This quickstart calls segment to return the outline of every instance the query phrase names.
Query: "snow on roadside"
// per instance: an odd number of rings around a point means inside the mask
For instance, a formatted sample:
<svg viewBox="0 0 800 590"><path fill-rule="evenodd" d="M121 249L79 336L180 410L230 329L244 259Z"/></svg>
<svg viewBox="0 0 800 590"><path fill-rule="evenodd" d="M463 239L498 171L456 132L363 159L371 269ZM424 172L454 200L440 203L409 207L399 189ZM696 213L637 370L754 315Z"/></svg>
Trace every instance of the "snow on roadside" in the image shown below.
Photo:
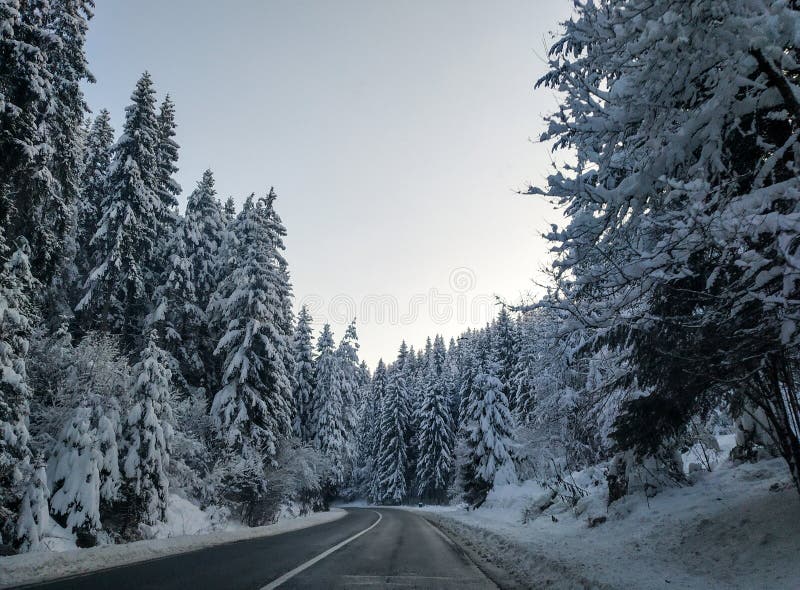
<svg viewBox="0 0 800 590"><path fill-rule="evenodd" d="M342 510L332 508L330 512L315 513L307 516L283 520L275 524L266 526L214 532L207 534L192 534L140 541L125 544L96 546L92 548L59 552L47 552L29 553L0 558L0 588L7 588L102 570L205 548L227 543L281 534L337 520L347 514ZM174 509L181 517L191 516L190 520L182 523L187 531L195 529L203 524L188 506L181 504ZM168 527L159 531L161 536L175 531Z"/></svg>
<svg viewBox="0 0 800 590"><path fill-rule="evenodd" d="M493 490L484 506L476 511L430 509L425 516L481 557L510 572L523 587L615 589L641 588L654 589L800 589L800 499L793 487L784 461L777 459L735 466L728 462L720 464L713 473L696 474L696 483L689 487L667 489L648 501L642 494L631 495L605 508L605 490L598 489L579 503L579 516L563 504L555 504L527 524L522 523L522 511L545 492L532 481ZM589 528L588 519L604 516L607 521Z"/></svg>

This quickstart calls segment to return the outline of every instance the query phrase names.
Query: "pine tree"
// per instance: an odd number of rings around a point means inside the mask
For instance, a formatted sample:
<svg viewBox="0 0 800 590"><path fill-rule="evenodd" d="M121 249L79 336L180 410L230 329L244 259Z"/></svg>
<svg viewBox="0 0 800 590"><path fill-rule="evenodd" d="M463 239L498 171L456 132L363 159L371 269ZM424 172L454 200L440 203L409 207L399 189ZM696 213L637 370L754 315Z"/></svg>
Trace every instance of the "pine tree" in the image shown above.
<svg viewBox="0 0 800 590"><path fill-rule="evenodd" d="M431 498L440 503L446 501L448 485L450 481L454 457L453 450L453 436L448 396L445 385L446 373L446 352L442 336L437 336L433 346L425 380L425 387L419 412L418 454L416 474L417 490L421 497Z"/></svg>
<svg viewBox="0 0 800 590"><path fill-rule="evenodd" d="M385 363L381 357L375 370L372 380L368 404L365 413L365 425L367 429L366 433L365 450L370 461L370 480L368 484L368 496L372 502L379 502L381 497L380 474L379 466L380 462L381 440L381 422L387 382L387 372Z"/></svg>
<svg viewBox="0 0 800 590"><path fill-rule="evenodd" d="M314 441L314 445L331 463L330 485L338 486L344 481L346 465L348 433L345 429L344 402L342 394L342 382L343 378L341 364L334 348L333 335L328 324L325 324L321 333L317 340L317 356L315 368L315 387L313 401L313 416L312 420Z"/></svg>
<svg viewBox="0 0 800 590"><path fill-rule="evenodd" d="M49 133L50 116L55 106L53 75L48 63L48 54L54 40L47 22L50 15L49 5L42 0L31 0L22 4L14 1L4 0L0 5L0 22L3 26L0 42L0 126L0 152L3 156L0 160L0 226L8 243L14 243L18 237L25 237L31 245L31 258L37 262L37 274L47 283L53 274L61 240L56 227L45 223L47 203L53 203L57 209L61 202L59 187L49 167L54 150Z"/></svg>
<svg viewBox="0 0 800 590"><path fill-rule="evenodd" d="M398 359L389 375L383 402L380 426L381 438L378 469L379 485L379 502L387 504L399 504L406 498L408 491L407 481L408 471L408 446L410 418L410 411L407 387L405 366L410 355L403 341Z"/></svg>
<svg viewBox="0 0 800 590"><path fill-rule="evenodd" d="M517 364L518 350L516 336L515 323L504 305L501 309L492 328L494 354L499 366L499 372L498 377L503 385L503 390L508 401L509 409L513 412L516 406L516 392L512 385L515 368Z"/></svg>
<svg viewBox="0 0 800 590"><path fill-rule="evenodd" d="M186 376L187 381L194 386L201 386L210 392L212 384L209 378L213 372L214 362L213 354L215 344L209 330L209 323L205 312L217 287L217 280L219 273L217 266L219 253L225 236L226 221L214 187L214 179L211 171L207 169L194 192L189 196L183 225L184 237L187 243L189 263L191 267L194 286L195 303L197 310L193 309L190 317L196 321L187 323L184 339L193 342L199 362L196 374Z"/></svg>
<svg viewBox="0 0 800 590"><path fill-rule="evenodd" d="M81 188L81 172L83 165L83 147L82 126L88 109L81 86L84 81L94 82L85 53L85 39L94 4L93 0L51 0L49 28L57 39L49 45L47 53L48 65L53 75L53 106L47 132L53 151L49 167L56 184L55 198L49 199L42 209L38 226L51 229L52 237L44 235L40 229L37 235L47 238L42 242L49 276L43 276L42 281L54 279L50 305L53 311L67 307L65 287L74 284L76 270L71 264L76 252L76 208ZM33 262L36 268L42 261L34 255Z"/></svg>
<svg viewBox="0 0 800 590"><path fill-rule="evenodd" d="M345 448L345 461L351 463L354 459L355 450L354 445L355 434L358 428L358 416L359 394L362 378L361 369L359 365L358 352L359 348L355 318L349 325L341 342L336 352L340 375L340 387L342 402L342 412L343 430L346 435Z"/></svg>
<svg viewBox="0 0 800 590"><path fill-rule="evenodd" d="M221 387L214 397L211 410L217 432L228 448L254 455L266 462L274 462L280 440L290 434L294 409L292 400L291 375L285 359L291 356L291 334L281 293L289 292L290 288L285 282L282 235L277 231L272 211L274 199L267 197L254 202L251 196L237 219L233 234L236 241L231 247L238 262L221 281L208 308L212 321L220 336L215 353L222 359Z"/></svg>
<svg viewBox="0 0 800 590"><path fill-rule="evenodd" d="M106 182L110 171L114 138L114 131L111 125L109 111L102 109L94 120L86 137L80 195L77 205L77 225L76 236L77 258L76 265L80 277L86 277L97 261L88 260L91 240L97 230L102 210L102 205L106 189Z"/></svg>
<svg viewBox="0 0 800 590"><path fill-rule="evenodd" d="M179 219L175 230L165 249L166 261L160 285L155 292L155 308L147 323L158 330L165 349L172 357L170 368L176 385L185 395L200 389L210 390L209 374L214 366L213 359L214 345L209 332L206 309L217 283L216 257L224 234L221 207L215 197L213 174L208 169L188 199L185 217Z"/></svg>
<svg viewBox="0 0 800 590"><path fill-rule="evenodd" d="M232 223L235 219L237 214L236 209L235 203L232 197L228 197L224 203L223 212L224 218L228 224Z"/></svg>
<svg viewBox="0 0 800 590"><path fill-rule="evenodd" d="M45 526L49 520L48 503L50 494L47 484L47 478L44 463L40 457L34 466L22 500L16 525L16 544L20 552L31 552L39 550L43 547L41 543Z"/></svg>
<svg viewBox="0 0 800 590"><path fill-rule="evenodd" d="M179 147L174 138L176 126L175 117L175 106L168 93L160 105L160 109L157 119L158 141L156 153L157 167L154 190L161 202L158 235L169 236L176 227L178 219L177 210L178 204L177 197L181 191L181 187L173 177L178 170L177 164Z"/></svg>
<svg viewBox="0 0 800 590"><path fill-rule="evenodd" d="M142 352L140 360L133 368L133 381L131 391L132 405L127 415L125 427L125 444L123 467L127 496L141 522L151 525L164 519L168 500L169 482L167 472L169 467L171 442L173 432L171 398L170 372L166 365L167 359L165 352L158 347L152 334L146 347Z"/></svg>
<svg viewBox="0 0 800 590"><path fill-rule="evenodd" d="M101 528L100 515L100 468L102 460L95 438L96 434L91 425L92 413L90 408L81 404L74 411L62 430L51 456L48 467L48 478L52 483L51 510L71 532L93 535Z"/></svg>
<svg viewBox="0 0 800 590"><path fill-rule="evenodd" d="M495 484L515 482L516 478L515 468L510 454L511 438L513 423L503 390L503 385L499 378L500 368L492 353L488 335L483 333L477 343L476 358L477 367L473 382L468 392L468 401L464 418L468 452L462 470L465 498L470 504L476 507L481 505Z"/></svg>
<svg viewBox="0 0 800 590"><path fill-rule="evenodd" d="M122 335L124 346L132 347L141 333L142 323L148 311L148 302L154 286L150 283L157 254L157 237L158 220L164 217L161 201L154 191L156 185L159 132L155 109L154 89L149 74L145 73L140 79L132 96L133 103L126 109L126 119L122 136L114 147L114 158L108 181L107 193L102 205L103 210L99 226L91 241L91 258L96 264L85 280L83 297L75 308L89 326Z"/></svg>
<svg viewBox="0 0 800 590"><path fill-rule="evenodd" d="M315 386L315 371L313 354L312 331L311 324L313 320L305 305L300 310L293 338L293 347L295 364L294 385L294 396L296 408L296 415L294 433L305 442L309 442L313 440L311 420L312 403Z"/></svg>
<svg viewBox="0 0 800 590"><path fill-rule="evenodd" d="M13 509L20 495L18 487L22 480L24 471L29 464L31 454L28 426L30 391L27 378L26 361L32 327L33 310L28 295L35 283L30 271L27 242L21 237L19 247L4 265L0 277L0 508L5 509L4 513L13 516ZM10 530L13 522L2 521L0 530L2 534ZM0 254L5 254L5 249L0 231Z"/></svg>

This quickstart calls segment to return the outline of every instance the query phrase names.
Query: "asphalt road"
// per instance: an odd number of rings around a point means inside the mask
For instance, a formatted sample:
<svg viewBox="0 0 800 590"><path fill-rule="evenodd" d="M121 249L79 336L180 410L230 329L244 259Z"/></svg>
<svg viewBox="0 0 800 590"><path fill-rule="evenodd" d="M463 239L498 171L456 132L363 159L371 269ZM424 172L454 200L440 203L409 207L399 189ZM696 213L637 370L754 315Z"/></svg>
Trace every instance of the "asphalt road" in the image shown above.
<svg viewBox="0 0 800 590"><path fill-rule="evenodd" d="M390 509L348 509L347 515L336 521L279 535L229 544L38 585L30 587L45 590L99 590L192 589L258 590L276 588L360 588L480 589L496 587L457 546L423 518L409 511Z"/></svg>

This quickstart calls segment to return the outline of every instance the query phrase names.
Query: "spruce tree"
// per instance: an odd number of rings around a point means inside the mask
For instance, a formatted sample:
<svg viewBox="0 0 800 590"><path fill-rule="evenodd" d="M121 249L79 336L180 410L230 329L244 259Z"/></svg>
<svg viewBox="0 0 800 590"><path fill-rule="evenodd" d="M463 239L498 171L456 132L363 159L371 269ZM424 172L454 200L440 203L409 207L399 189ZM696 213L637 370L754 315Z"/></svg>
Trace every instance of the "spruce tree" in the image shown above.
<svg viewBox="0 0 800 590"><path fill-rule="evenodd" d="M88 108L82 90L83 81L94 82L85 53L85 39L94 4L93 0L50 0L50 17L48 27L57 38L49 45L47 53L48 65L52 72L53 104L47 131L53 151L49 166L57 187L54 196L43 206L38 224L52 231L52 237L44 235L41 230L36 234L48 240L42 242L46 269L52 276L41 276L43 281L55 280L50 295L51 314L67 306L65 287L72 285L78 277L72 263L76 253L76 206L81 192L81 172L83 165L83 146L82 127ZM33 262L36 267L43 262L35 255Z"/></svg>
<svg viewBox="0 0 800 590"><path fill-rule="evenodd" d="M469 504L475 507L480 506L495 484L516 482L516 472L510 453L513 422L503 390L503 385L499 378L500 367L494 357L488 333L480 335L476 344L475 375L467 394L466 412L464 416L466 443L468 451L462 469L462 479L464 486L464 497Z"/></svg>
<svg viewBox="0 0 800 590"><path fill-rule="evenodd" d="M34 312L28 295L35 283L30 271L27 242L21 237L19 246L7 261L0 272L0 507L8 518L0 522L0 533L4 536L11 531L15 507L21 492L19 486L29 465L31 455L28 422L30 394L26 368L26 361L32 329ZM0 231L0 254L5 255L5 249Z"/></svg>
<svg viewBox="0 0 800 590"><path fill-rule="evenodd" d="M156 306L148 324L158 329L165 349L173 357L171 368L175 384L186 394L203 388L207 393L212 385L208 377L214 367L213 356L214 345L209 330L206 309L217 283L216 260L224 232L221 208L215 197L213 174L208 169L188 199L185 217L181 218L166 248L167 257L161 284L155 291Z"/></svg>
<svg viewBox="0 0 800 590"><path fill-rule="evenodd" d="M387 504L398 504L405 500L408 493L407 479L408 475L408 446L410 418L410 411L406 379L405 365L410 355L403 341L398 359L389 374L383 401L380 426L381 436L378 470L379 502Z"/></svg>
<svg viewBox="0 0 800 590"><path fill-rule="evenodd" d="M342 413L343 429L346 435L344 460L349 463L353 461L355 450L354 446L358 423L358 416L359 394L362 381L362 370L359 364L358 353L359 346L355 318L349 325L335 355L339 364L340 380L340 387L342 402Z"/></svg>
<svg viewBox="0 0 800 590"><path fill-rule="evenodd" d="M140 79L132 96L132 103L126 110L126 118L122 136L114 147L114 158L108 180L106 196L102 205L102 213L98 228L92 239L90 256L95 265L85 280L83 295L76 308L85 325L122 335L124 346L132 348L141 332L153 286L151 282L157 253L159 219L163 219L162 203L154 189L156 185L159 132L155 108L154 90L149 74L145 73Z"/></svg>
<svg viewBox="0 0 800 590"><path fill-rule="evenodd" d="M294 395L296 410L294 433L305 442L311 442L313 438L313 430L311 422L312 403L315 386L315 370L313 354L312 331L311 324L313 320L305 305L300 310L293 338L294 364L295 369L294 378Z"/></svg>
<svg viewBox="0 0 800 590"><path fill-rule="evenodd" d="M499 366L499 372L498 377L503 385L503 390L508 401L509 409L513 412L516 406L516 392L513 387L513 380L518 354L518 347L516 336L515 322L504 305L500 310L497 318L492 327L492 342L495 357Z"/></svg>
<svg viewBox="0 0 800 590"><path fill-rule="evenodd" d="M171 376L167 364L167 354L156 345L155 336L151 334L147 345L141 354L140 360L133 368L133 381L131 391L132 406L128 412L124 429L125 441L123 468L126 498L133 505L135 515L140 522L150 525L163 520L166 514L169 486L168 474L173 427Z"/></svg>
<svg viewBox="0 0 800 590"><path fill-rule="evenodd" d="M80 195L77 206L76 251L77 257L76 264L79 277L86 277L91 269L95 266L95 261L88 259L91 240L97 230L102 211L102 205L106 190L106 184L111 165L114 140L114 131L110 122L110 114L108 110L102 109L92 123L85 140L85 144Z"/></svg>
<svg viewBox="0 0 800 590"><path fill-rule="evenodd" d="M437 336L434 343L425 379L425 387L419 412L419 431L417 436L418 452L416 471L417 492L422 497L441 503L447 500L447 491L451 476L454 458L453 447L454 440L446 385L446 352L442 336Z"/></svg>
<svg viewBox="0 0 800 590"><path fill-rule="evenodd" d="M183 225L183 234L187 244L189 264L191 268L196 307L191 316L197 322L189 322L186 328L188 335L184 335L184 340L193 341L199 361L199 368L196 374L186 376L187 381L194 386L201 386L210 392L212 384L210 379L214 366L213 352L216 346L209 329L209 323L205 312L217 287L219 254L226 231L226 223L220 202L216 197L213 174L210 170L206 170L196 188L188 198Z"/></svg>
<svg viewBox="0 0 800 590"><path fill-rule="evenodd" d="M314 441L314 445L331 463L330 483L333 487L343 484L345 475L348 433L345 428L345 410L342 389L343 376L341 363L334 348L333 335L328 324L325 324L321 333L317 340L317 356L315 368L315 387L313 401L313 416L312 420Z"/></svg>
<svg viewBox="0 0 800 590"><path fill-rule="evenodd" d="M47 59L54 40L47 22L51 14L49 5L43 0L31 0L23 4L5 0L0 5L0 23L3 27L0 37L0 127L3 131L0 137L0 225L9 244L19 237L26 237L31 245L31 258L37 262L37 274L46 284L53 275L61 238L56 227L43 223L49 216L48 203L53 203L57 209L62 201L57 181L49 168L54 150L49 132L50 116L54 111L55 103L52 69Z"/></svg>
<svg viewBox="0 0 800 590"><path fill-rule="evenodd" d="M157 120L158 143L156 153L157 167L154 190L161 202L159 225L159 235L169 236L176 226L178 219L177 211L178 205L177 197L181 191L181 187L173 177L178 170L177 164L179 146L174 138L176 126L175 117L175 106L168 93L161 104Z"/></svg>
<svg viewBox="0 0 800 590"><path fill-rule="evenodd" d="M277 233L273 212L273 199L268 197L254 202L251 196L236 220L230 239L235 240L229 247L237 262L236 267L229 267L211 300L208 310L219 337L215 353L222 361L220 387L213 400L211 412L218 435L228 448L257 458L266 463L274 462L279 442L290 434L294 410L292 399L291 374L285 359L291 357L291 335L281 294L291 291L289 285L285 284L286 276L281 270L284 265L282 236Z"/></svg>
<svg viewBox="0 0 800 590"><path fill-rule="evenodd" d="M367 427L366 451L370 460L370 480L368 484L368 497L373 502L379 502L381 497L380 474L381 428L381 422L387 382L387 372L385 363L381 357L376 368L372 379L368 404L365 413L365 423Z"/></svg>

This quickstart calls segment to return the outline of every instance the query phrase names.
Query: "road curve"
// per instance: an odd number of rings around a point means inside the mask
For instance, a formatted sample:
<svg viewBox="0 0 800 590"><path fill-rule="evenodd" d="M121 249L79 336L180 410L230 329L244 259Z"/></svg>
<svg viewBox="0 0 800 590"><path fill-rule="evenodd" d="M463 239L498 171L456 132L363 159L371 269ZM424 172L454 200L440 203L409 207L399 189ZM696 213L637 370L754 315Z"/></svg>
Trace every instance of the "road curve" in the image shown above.
<svg viewBox="0 0 800 590"><path fill-rule="evenodd" d="M461 550L422 517L409 511L393 509L348 509L345 517L332 522L269 537L238 542L27 587L45 590L99 590L192 589L258 590L276 588L368 588L473 589L496 588Z"/></svg>

